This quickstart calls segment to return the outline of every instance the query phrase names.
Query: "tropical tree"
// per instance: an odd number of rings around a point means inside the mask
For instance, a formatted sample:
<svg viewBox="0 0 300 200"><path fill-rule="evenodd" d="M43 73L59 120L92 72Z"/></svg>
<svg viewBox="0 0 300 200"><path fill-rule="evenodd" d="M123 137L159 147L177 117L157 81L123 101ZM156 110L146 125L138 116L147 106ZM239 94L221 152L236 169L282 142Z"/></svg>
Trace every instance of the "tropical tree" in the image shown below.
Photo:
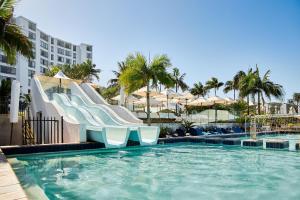
<svg viewBox="0 0 300 200"><path fill-rule="evenodd" d="M109 87L118 87L116 88L120 89L120 85L119 80L120 75L125 71L126 67L126 66L125 62L121 61L123 62L118 62L118 71L114 70L112 71L115 76L115 78L113 78L108 81Z"/></svg>
<svg viewBox="0 0 300 200"><path fill-rule="evenodd" d="M11 88L12 81L9 79L5 80L7 79L3 79L1 80L0 91L0 100L7 100L7 96L10 96Z"/></svg>
<svg viewBox="0 0 300 200"><path fill-rule="evenodd" d="M206 87L208 90L213 89L214 89L214 93L216 97L217 90L225 84L223 82L219 82L217 78L213 77L212 77L210 81L209 79L206 83Z"/></svg>
<svg viewBox="0 0 300 200"><path fill-rule="evenodd" d="M84 82L92 82L93 78L97 78L95 79L99 80L99 74L101 71L100 69L96 69L96 65L94 64L89 60L86 61L80 64L72 65L66 64L57 66L53 66L44 74L47 76L51 76L51 77L55 76L55 74L61 70L66 76L72 79L82 80Z"/></svg>
<svg viewBox="0 0 300 200"><path fill-rule="evenodd" d="M72 78L81 80L84 82L92 82L93 78L97 78L95 79L99 80L99 75L101 71L100 69L97 69L95 64L93 64L91 60L88 60L80 64L74 65L72 71L73 73Z"/></svg>
<svg viewBox="0 0 300 200"><path fill-rule="evenodd" d="M208 91L206 87L200 82L196 83L195 83L191 89L190 91L191 93L192 94L199 97L201 96L204 97L207 95Z"/></svg>
<svg viewBox="0 0 300 200"><path fill-rule="evenodd" d="M236 100L236 91L239 90L240 82L242 78L246 75L246 73L242 71L238 71L240 72L237 72L233 78L233 80L230 80L225 83L225 86L223 90L224 93L229 93L227 92L233 91L234 96L234 100Z"/></svg>
<svg viewBox="0 0 300 200"><path fill-rule="evenodd" d="M261 78L260 73L260 71L256 65L256 70L254 71L251 69L249 70L247 75L241 80L240 89L240 94L243 98L244 97L251 95L254 99L257 94L258 111L258 114L261 114L261 100L264 104L264 101L265 103L264 96L270 99L273 97L281 100L284 94L283 88L281 85L277 84L270 80L270 75L271 71L269 69ZM249 104L249 99L248 102Z"/></svg>
<svg viewBox="0 0 300 200"><path fill-rule="evenodd" d="M14 23L12 19L13 15L14 6L16 2L16 0L0 0L0 48L4 53L7 58L8 63L10 64L14 64L16 59L16 54L19 53L28 58L33 58L32 46L32 42L22 33L21 28Z"/></svg>
<svg viewBox="0 0 300 200"><path fill-rule="evenodd" d="M175 92L179 92L178 91L180 88L183 92L184 91L188 89L188 85L184 82L184 78L186 75L186 73L180 74L180 72L178 68L173 68L172 78L174 82Z"/></svg>
<svg viewBox="0 0 300 200"><path fill-rule="evenodd" d="M140 53L136 53L134 54L130 54L126 59L126 64L127 68L124 71L119 78L121 85L125 87L125 92L130 93L142 87L146 86L147 88L146 96L147 102L147 121L149 126L151 124L150 119L150 86L157 86L158 82L165 85L165 86L170 87L174 85L171 75L167 72L167 68L171 66L171 62L167 55L159 55L155 56L152 60L148 62L145 56Z"/></svg>
<svg viewBox="0 0 300 200"><path fill-rule="evenodd" d="M297 106L299 106L300 98L300 93L294 93L293 96L293 101L296 102Z"/></svg>

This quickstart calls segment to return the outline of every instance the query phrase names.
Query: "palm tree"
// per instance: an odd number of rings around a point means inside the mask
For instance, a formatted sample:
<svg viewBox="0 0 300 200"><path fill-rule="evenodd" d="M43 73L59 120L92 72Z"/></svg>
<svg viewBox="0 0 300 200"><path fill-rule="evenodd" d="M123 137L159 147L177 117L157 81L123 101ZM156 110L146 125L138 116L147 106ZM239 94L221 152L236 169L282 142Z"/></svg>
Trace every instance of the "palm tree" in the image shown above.
<svg viewBox="0 0 300 200"><path fill-rule="evenodd" d="M294 93L293 96L293 101L297 103L297 108L299 114L299 107L300 97L300 93Z"/></svg>
<svg viewBox="0 0 300 200"><path fill-rule="evenodd" d="M72 65L66 64L58 66L53 66L44 74L47 76L53 77L55 74L61 70L65 75L72 79L82 80L84 82L92 82L93 78L97 78L95 79L99 80L99 74L101 71L100 69L96 69L96 65L91 62L91 60L88 60L80 64Z"/></svg>
<svg viewBox="0 0 300 200"><path fill-rule="evenodd" d="M9 64L14 64L16 59L16 54L19 53L28 58L33 58L32 46L32 42L22 33L21 28L14 23L12 18L13 14L14 6L16 2L15 0L0 0L0 48L4 53L7 57L7 60Z"/></svg>
<svg viewBox="0 0 300 200"><path fill-rule="evenodd" d="M191 91L191 95L192 94L199 97L201 96L203 97L207 95L208 91L206 87L200 82L196 83L193 85L193 89L192 87L190 93Z"/></svg>
<svg viewBox="0 0 300 200"><path fill-rule="evenodd" d="M264 101L265 103L264 96L268 98L269 99L271 99L271 97L274 97L281 100L284 94L283 87L280 85L275 83L270 80L270 75L271 71L269 69L261 78L260 73L260 72L257 66L255 72L251 69L249 70L247 75L241 80L240 91L241 96L245 97L251 94L253 98L257 95L258 110L258 114L261 114L260 106L261 104L261 100L264 104Z"/></svg>
<svg viewBox="0 0 300 200"><path fill-rule="evenodd" d="M113 78L108 81L109 87L118 87L116 88L120 89L119 78L121 74L125 71L126 67L126 66L125 62L121 61L123 62L118 62L118 71L114 70L112 71L115 76L115 78Z"/></svg>
<svg viewBox="0 0 300 200"><path fill-rule="evenodd" d="M236 99L236 91L239 90L239 87L241 79L246 75L245 72L241 71L240 71L236 73L232 80L227 81L225 84L225 86L223 90L224 93L229 93L227 92L233 91L234 99L235 101Z"/></svg>
<svg viewBox="0 0 300 200"><path fill-rule="evenodd" d="M184 78L186 75L186 73L180 74L180 72L178 68L173 68L173 72L172 76L175 86L175 92L178 92L179 88L183 91L187 90L188 89L188 85L184 82Z"/></svg>
<svg viewBox="0 0 300 200"><path fill-rule="evenodd" d="M293 96L293 101L297 103L297 106L299 106L300 98L300 93L294 93Z"/></svg>
<svg viewBox="0 0 300 200"><path fill-rule="evenodd" d="M96 69L96 65L94 64L93 64L91 60L88 60L80 64L78 64L73 67L75 69L71 70L74 72L74 78L76 79L83 80L83 82L92 82L93 78L97 78L95 79L99 80L99 75L101 71L100 69Z"/></svg>
<svg viewBox="0 0 300 200"><path fill-rule="evenodd" d="M216 95L217 91L220 87L224 85L224 84L223 82L219 82L217 78L213 77L212 77L210 81L209 79L206 83L206 87L208 90L213 89L214 89L214 93L216 97Z"/></svg>
<svg viewBox="0 0 300 200"><path fill-rule="evenodd" d="M130 93L144 86L147 86L146 98L147 100L147 121L149 126L151 124L150 119L150 86L157 86L158 82L165 85L165 86L170 87L174 85L171 75L167 72L167 68L171 66L170 59L165 55L161 55L155 56L152 60L148 62L145 56L140 53L131 54L127 57L126 62L127 67L124 72L120 75L119 79L121 84L125 87L125 92Z"/></svg>

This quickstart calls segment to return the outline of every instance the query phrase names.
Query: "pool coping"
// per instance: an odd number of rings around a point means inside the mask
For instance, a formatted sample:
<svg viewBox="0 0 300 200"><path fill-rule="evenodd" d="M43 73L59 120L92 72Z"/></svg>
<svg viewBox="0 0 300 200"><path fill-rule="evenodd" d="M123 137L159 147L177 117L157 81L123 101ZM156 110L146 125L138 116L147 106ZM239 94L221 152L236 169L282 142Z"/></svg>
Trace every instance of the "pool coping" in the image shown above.
<svg viewBox="0 0 300 200"><path fill-rule="evenodd" d="M74 143L52 144L25 145L5 146L0 146L0 150L7 156L12 155L25 154L38 153L55 152L75 150L101 149L105 148L102 143L94 142L85 142L83 143ZM230 134L222 134L218 135L216 134L212 135L200 136L191 136L177 137L163 138L159 138L157 144L181 143L183 142L198 143L205 142L206 138L208 140L215 138L236 138L240 137L249 136L249 133L234 133ZM270 135L280 133L285 134L283 133L287 134L300 133L295 131L267 131L263 132L258 132L257 135ZM135 146L138 144L130 144L127 146Z"/></svg>

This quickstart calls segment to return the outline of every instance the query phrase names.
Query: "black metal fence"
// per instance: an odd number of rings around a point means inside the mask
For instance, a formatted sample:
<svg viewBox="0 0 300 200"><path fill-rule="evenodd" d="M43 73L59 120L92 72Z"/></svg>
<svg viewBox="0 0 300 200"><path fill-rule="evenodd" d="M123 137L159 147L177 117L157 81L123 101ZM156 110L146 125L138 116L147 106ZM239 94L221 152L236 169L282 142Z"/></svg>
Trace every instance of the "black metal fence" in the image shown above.
<svg viewBox="0 0 300 200"><path fill-rule="evenodd" d="M64 142L63 135L63 117L59 118L61 119L57 119L54 117L43 117L41 112L37 117L27 118L26 120L26 115L25 115L23 120L22 121L23 140L23 144L49 144L62 143Z"/></svg>

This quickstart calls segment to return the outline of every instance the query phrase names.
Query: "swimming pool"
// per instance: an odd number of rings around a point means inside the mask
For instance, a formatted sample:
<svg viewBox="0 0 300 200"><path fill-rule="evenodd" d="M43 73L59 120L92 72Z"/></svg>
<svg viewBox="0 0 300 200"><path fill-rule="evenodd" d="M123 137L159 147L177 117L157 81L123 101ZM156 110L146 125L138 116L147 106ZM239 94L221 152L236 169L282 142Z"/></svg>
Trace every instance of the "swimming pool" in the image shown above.
<svg viewBox="0 0 300 200"><path fill-rule="evenodd" d="M136 147L114 150L104 150L84 151L68 153L42 154L19 156L8 159L26 191L32 198L41 198L41 190L50 199L232 199L296 199L300 198L300 152L262 150L243 148L237 146L231 147L220 145L216 146L185 143L187 144L161 145L150 147Z"/></svg>

